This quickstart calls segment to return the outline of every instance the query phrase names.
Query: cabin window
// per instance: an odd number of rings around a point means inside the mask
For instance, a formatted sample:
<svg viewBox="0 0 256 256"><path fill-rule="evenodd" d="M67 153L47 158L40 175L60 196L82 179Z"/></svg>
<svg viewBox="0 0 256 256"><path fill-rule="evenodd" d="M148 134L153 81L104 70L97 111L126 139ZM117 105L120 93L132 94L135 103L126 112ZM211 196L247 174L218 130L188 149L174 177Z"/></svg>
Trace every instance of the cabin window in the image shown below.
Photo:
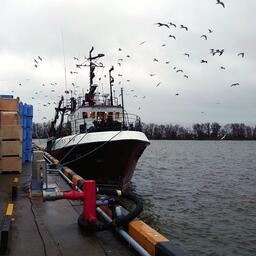
<svg viewBox="0 0 256 256"><path fill-rule="evenodd" d="M120 112L115 112L115 120L119 120L120 116Z"/></svg>
<svg viewBox="0 0 256 256"><path fill-rule="evenodd" d="M113 120L113 112L109 112L108 115L107 119L109 120Z"/></svg>
<svg viewBox="0 0 256 256"><path fill-rule="evenodd" d="M87 112L82 112L82 117L85 118L83 119L88 118Z"/></svg>
<svg viewBox="0 0 256 256"><path fill-rule="evenodd" d="M86 126L87 125L83 124L81 125L80 125L79 129L80 127L80 133L85 133L86 132L86 128L85 130Z"/></svg>
<svg viewBox="0 0 256 256"><path fill-rule="evenodd" d="M97 112L97 118L101 120L104 120L105 112Z"/></svg>
<svg viewBox="0 0 256 256"><path fill-rule="evenodd" d="M90 112L90 116L91 118L95 118L95 112Z"/></svg>

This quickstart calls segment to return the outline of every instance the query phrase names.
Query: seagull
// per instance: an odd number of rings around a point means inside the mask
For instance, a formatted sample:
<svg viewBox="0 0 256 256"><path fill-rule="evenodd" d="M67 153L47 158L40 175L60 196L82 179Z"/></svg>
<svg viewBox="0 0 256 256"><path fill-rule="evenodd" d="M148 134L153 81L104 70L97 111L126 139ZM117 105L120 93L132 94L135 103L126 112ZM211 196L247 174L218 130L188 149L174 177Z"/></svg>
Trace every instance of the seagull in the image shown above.
<svg viewBox="0 0 256 256"><path fill-rule="evenodd" d="M184 75L185 78L188 78L188 75Z"/></svg>
<svg viewBox="0 0 256 256"><path fill-rule="evenodd" d="M219 0L217 0L217 3L215 4L219 4L223 6L224 9L225 7L225 6L224 2L222 2Z"/></svg>
<svg viewBox="0 0 256 256"><path fill-rule="evenodd" d="M34 61L37 65L38 63L38 62L35 58Z"/></svg>
<svg viewBox="0 0 256 256"><path fill-rule="evenodd" d="M227 69L223 66L221 66L220 69L224 70Z"/></svg>
<svg viewBox="0 0 256 256"><path fill-rule="evenodd" d="M169 37L175 39L177 38L175 36L170 34Z"/></svg>
<svg viewBox="0 0 256 256"><path fill-rule="evenodd" d="M179 93L176 93L175 96L179 96Z"/></svg>
<svg viewBox="0 0 256 256"><path fill-rule="evenodd" d="M146 43L146 41L144 41L139 44L140 45L142 45Z"/></svg>
<svg viewBox="0 0 256 256"><path fill-rule="evenodd" d="M238 54L239 57L240 55L243 59L245 55L245 54L246 53L242 52Z"/></svg>
<svg viewBox="0 0 256 256"><path fill-rule="evenodd" d="M73 59L78 61L80 60L76 57L72 57L75 58Z"/></svg>
<svg viewBox="0 0 256 256"><path fill-rule="evenodd" d="M209 33L213 33L213 30L209 29L208 30Z"/></svg>
<svg viewBox="0 0 256 256"><path fill-rule="evenodd" d="M212 54L216 51L213 49L214 48L210 49L210 53Z"/></svg>
<svg viewBox="0 0 256 256"><path fill-rule="evenodd" d="M156 75L151 73L150 75L151 77Z"/></svg>
<svg viewBox="0 0 256 256"><path fill-rule="evenodd" d="M217 51L219 54L220 57L224 52L224 49L220 50L217 50Z"/></svg>
<svg viewBox="0 0 256 256"><path fill-rule="evenodd" d="M153 61L158 62L158 59L154 58Z"/></svg>
<svg viewBox="0 0 256 256"><path fill-rule="evenodd" d="M180 72L184 72L182 71L184 70L180 69L176 71L176 73Z"/></svg>
<svg viewBox="0 0 256 256"><path fill-rule="evenodd" d="M190 57L190 54L186 53L184 53L185 56Z"/></svg>
<svg viewBox="0 0 256 256"><path fill-rule="evenodd" d="M169 22L170 26L174 26L176 28L177 27L176 24L175 24L171 22L170 23Z"/></svg>
<svg viewBox="0 0 256 256"><path fill-rule="evenodd" d="M239 83L234 83L229 86L232 87L240 85Z"/></svg>
<svg viewBox="0 0 256 256"><path fill-rule="evenodd" d="M124 59L120 58L116 61L124 61L122 60Z"/></svg>
<svg viewBox="0 0 256 256"><path fill-rule="evenodd" d="M182 29L186 29L184 30L188 31L188 27L184 26L185 25L180 25L181 30Z"/></svg>
<svg viewBox="0 0 256 256"><path fill-rule="evenodd" d="M164 26L168 28L169 28L169 25L164 23L159 22L155 24L159 26L159 27Z"/></svg>
<svg viewBox="0 0 256 256"><path fill-rule="evenodd" d="M165 47L166 45L167 44L162 44L162 47Z"/></svg>
<svg viewBox="0 0 256 256"><path fill-rule="evenodd" d="M42 59L39 55L38 58L41 62L42 60Z"/></svg>
<svg viewBox="0 0 256 256"><path fill-rule="evenodd" d="M168 64L171 62L169 61L164 62L167 64Z"/></svg>
<svg viewBox="0 0 256 256"><path fill-rule="evenodd" d="M118 74L119 77L120 75L120 77L124 75L120 74Z"/></svg>
<svg viewBox="0 0 256 256"><path fill-rule="evenodd" d="M126 55L127 58L130 58L130 55Z"/></svg>
<svg viewBox="0 0 256 256"><path fill-rule="evenodd" d="M21 82L20 84L19 82L19 86L22 86Z"/></svg>
<svg viewBox="0 0 256 256"><path fill-rule="evenodd" d="M37 68L39 66L35 64L34 67Z"/></svg>
<svg viewBox="0 0 256 256"><path fill-rule="evenodd" d="M120 49L119 47L118 51L122 51L121 47Z"/></svg>
<svg viewBox="0 0 256 256"><path fill-rule="evenodd" d="M157 87L162 83L160 82L155 86Z"/></svg>
<svg viewBox="0 0 256 256"><path fill-rule="evenodd" d="M201 62L202 63L208 63L208 61L202 59Z"/></svg>
<svg viewBox="0 0 256 256"><path fill-rule="evenodd" d="M203 35L199 38L205 38L203 39L207 40L207 36L205 35Z"/></svg>

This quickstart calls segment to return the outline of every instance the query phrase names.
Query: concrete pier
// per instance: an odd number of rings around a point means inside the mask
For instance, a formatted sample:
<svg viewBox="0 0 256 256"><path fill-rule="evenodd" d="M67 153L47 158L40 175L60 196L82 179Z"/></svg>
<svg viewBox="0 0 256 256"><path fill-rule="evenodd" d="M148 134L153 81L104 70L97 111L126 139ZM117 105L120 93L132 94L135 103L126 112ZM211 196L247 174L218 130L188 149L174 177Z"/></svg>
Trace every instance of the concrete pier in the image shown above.
<svg viewBox="0 0 256 256"><path fill-rule="evenodd" d="M105 231L96 233L89 235L82 232L77 225L77 220L82 211L82 204L78 201L61 200L52 202L42 202L42 198L36 196L28 197L28 190L31 179L31 164L23 165L23 170L21 174L14 174L0 175L0 217L2 220L5 216L8 204L11 200L12 183L15 177L19 177L18 195L14 205L13 218L16 219L12 222L11 235L8 246L8 255L14 256L21 255L33 256L58 255L77 256L88 255L92 256L111 255L115 256L124 255L124 256L137 255L129 246L111 231ZM52 174L48 176L50 184L55 184L61 190L70 190L70 188L59 175Z"/></svg>

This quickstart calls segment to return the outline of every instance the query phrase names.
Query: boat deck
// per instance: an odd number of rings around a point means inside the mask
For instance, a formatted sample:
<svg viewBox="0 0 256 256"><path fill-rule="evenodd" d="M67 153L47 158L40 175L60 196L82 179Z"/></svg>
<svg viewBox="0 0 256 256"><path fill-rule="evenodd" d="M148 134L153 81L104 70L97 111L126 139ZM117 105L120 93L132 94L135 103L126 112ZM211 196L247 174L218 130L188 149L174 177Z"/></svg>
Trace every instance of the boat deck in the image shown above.
<svg viewBox="0 0 256 256"><path fill-rule="evenodd" d="M60 200L51 202L42 202L41 197L34 196L30 199L28 196L28 187L31 177L31 164L23 165L23 170L21 174L4 174L0 175L0 218L4 219L7 207L11 197L12 182L15 176L19 178L18 196L14 203L14 216L15 220L12 226L12 235L10 249L8 255L25 255L29 256L64 255L89 255L93 256L106 255L122 255L124 256L137 255L136 252L129 248L125 242L111 231L105 231L96 233L89 235L82 232L77 225L77 221L78 217L82 211L82 207L79 201ZM60 176L53 174L49 176L49 182L55 185L61 190L71 190Z"/></svg>

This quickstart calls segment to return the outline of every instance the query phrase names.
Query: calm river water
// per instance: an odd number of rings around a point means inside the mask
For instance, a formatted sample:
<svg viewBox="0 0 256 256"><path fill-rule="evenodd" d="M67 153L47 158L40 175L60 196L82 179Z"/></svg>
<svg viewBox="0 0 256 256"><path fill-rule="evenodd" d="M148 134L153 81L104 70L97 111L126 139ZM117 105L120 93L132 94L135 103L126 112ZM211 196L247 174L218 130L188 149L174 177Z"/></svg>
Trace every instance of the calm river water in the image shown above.
<svg viewBox="0 0 256 256"><path fill-rule="evenodd" d="M256 142L251 141L152 141L140 159L133 177L131 189L144 200L144 211L141 217L148 223L153 226L171 240L183 248L193 256L252 256L256 255Z"/></svg>
<svg viewBox="0 0 256 256"><path fill-rule="evenodd" d="M251 256L256 255L256 142L233 141L151 141L151 145L146 149L139 162L132 183L132 189L144 199L145 209L142 218L159 230L172 241L180 245L193 255L224 256L228 255Z"/></svg>

